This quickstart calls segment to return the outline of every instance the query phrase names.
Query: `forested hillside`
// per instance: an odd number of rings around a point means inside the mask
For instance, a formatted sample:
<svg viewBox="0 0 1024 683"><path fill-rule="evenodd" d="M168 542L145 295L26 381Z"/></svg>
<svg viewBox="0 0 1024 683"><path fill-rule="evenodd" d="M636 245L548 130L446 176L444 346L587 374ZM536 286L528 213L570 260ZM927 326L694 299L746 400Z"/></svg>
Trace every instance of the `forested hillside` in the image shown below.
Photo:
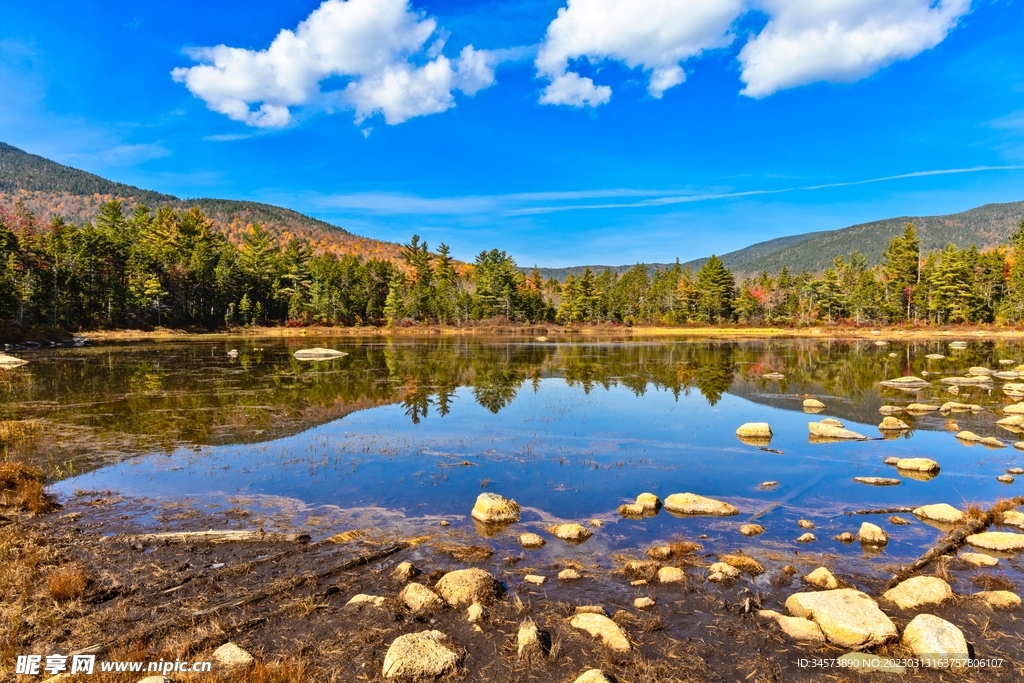
<svg viewBox="0 0 1024 683"><path fill-rule="evenodd" d="M286 242L295 237L302 239L317 253L352 254L395 261L399 260L400 245L357 236L343 229L288 209L256 202L203 198L182 200L176 197L119 183L30 154L0 142L0 205L13 210L18 203L22 210L32 213L39 222L46 223L57 217L76 225L92 220L105 202L116 199L121 202L125 211L130 213L140 204L152 209L167 206L178 211L196 205L233 244L240 244L248 226L258 223L278 240Z"/></svg>

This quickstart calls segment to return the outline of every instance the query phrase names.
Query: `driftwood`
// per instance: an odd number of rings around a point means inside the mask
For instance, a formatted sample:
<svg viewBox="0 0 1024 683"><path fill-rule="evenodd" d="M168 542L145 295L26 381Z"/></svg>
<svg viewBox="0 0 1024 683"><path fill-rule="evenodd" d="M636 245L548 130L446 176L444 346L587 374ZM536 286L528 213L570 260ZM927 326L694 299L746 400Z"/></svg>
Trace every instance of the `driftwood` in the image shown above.
<svg viewBox="0 0 1024 683"><path fill-rule="evenodd" d="M956 528L941 541L912 563L900 568L893 576L887 584L887 588L891 588L905 579L919 571L938 558L959 549L969 536L982 532L995 521L997 516L1007 510L1024 504L1024 497L1017 497L1012 499L1001 501L991 508L978 516L970 519L964 526Z"/></svg>
<svg viewBox="0 0 1024 683"><path fill-rule="evenodd" d="M170 532L115 536L117 540L129 543L151 544L156 543L174 543L179 544L195 542L200 543L213 543L275 542L304 543L310 541L310 535L302 533L280 533L257 531L231 530L210 530L194 532Z"/></svg>
<svg viewBox="0 0 1024 683"><path fill-rule="evenodd" d="M309 575L303 575L295 577L276 586L237 597L205 609L193 612L191 617L198 617L211 615L223 610L248 605L287 591L310 579L321 580L337 573L382 559L409 547L409 542L401 542L386 547L370 555L356 557L334 567Z"/></svg>
<svg viewBox="0 0 1024 683"><path fill-rule="evenodd" d="M780 450L767 447L763 446L758 446L758 450L782 455L784 452Z"/></svg>
<svg viewBox="0 0 1024 683"><path fill-rule="evenodd" d="M905 507L894 507L896 508L873 509L869 509L843 512L847 516L861 515L884 514L909 513L913 512L913 508Z"/></svg>

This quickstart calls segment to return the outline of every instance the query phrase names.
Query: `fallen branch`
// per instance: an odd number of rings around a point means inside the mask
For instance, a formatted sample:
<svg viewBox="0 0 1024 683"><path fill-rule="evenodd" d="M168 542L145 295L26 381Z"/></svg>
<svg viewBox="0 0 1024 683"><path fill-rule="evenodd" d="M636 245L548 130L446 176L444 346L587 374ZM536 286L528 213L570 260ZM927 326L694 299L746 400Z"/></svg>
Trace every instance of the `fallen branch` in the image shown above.
<svg viewBox="0 0 1024 683"><path fill-rule="evenodd" d="M905 507L895 507L897 508L869 509L843 512L843 514L847 516L861 515L882 514L909 513L913 512L913 508Z"/></svg>
<svg viewBox="0 0 1024 683"><path fill-rule="evenodd" d="M106 537L129 543L151 544L156 543L176 543L180 544L193 542L210 543L276 542L304 543L310 541L310 535L302 533L278 533L259 531L231 530L210 530L194 532L170 532Z"/></svg>
<svg viewBox="0 0 1024 683"><path fill-rule="evenodd" d="M782 455L784 452L780 450L767 447L763 446L758 446L758 450Z"/></svg>
<svg viewBox="0 0 1024 683"><path fill-rule="evenodd" d="M912 575L918 572L939 557L958 550L965 542L969 536L982 532L995 521L996 516L1007 510L1024 504L1024 497L1017 497L1012 499L1001 501L988 510L976 517L970 519L965 525L954 530L941 541L914 562L899 569L893 576L887 584L887 588L891 588Z"/></svg>

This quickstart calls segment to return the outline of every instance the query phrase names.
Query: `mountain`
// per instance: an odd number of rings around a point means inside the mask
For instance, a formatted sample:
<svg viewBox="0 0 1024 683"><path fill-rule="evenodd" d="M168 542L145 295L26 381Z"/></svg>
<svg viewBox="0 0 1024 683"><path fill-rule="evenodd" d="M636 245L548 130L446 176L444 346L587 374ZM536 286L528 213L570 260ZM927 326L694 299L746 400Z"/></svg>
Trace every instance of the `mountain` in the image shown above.
<svg viewBox="0 0 1024 683"><path fill-rule="evenodd" d="M256 202L206 198L184 199L108 180L96 175L60 164L0 142L0 206L12 207L18 202L45 224L57 215L77 225L93 219L102 203L115 199L121 200L129 213L140 203L154 209L166 205L179 210L197 205L232 242L238 243L249 225L259 223L284 243L294 237L307 241L319 251L337 254L357 254L365 257L398 260L401 245L357 236L339 227L288 209Z"/></svg>

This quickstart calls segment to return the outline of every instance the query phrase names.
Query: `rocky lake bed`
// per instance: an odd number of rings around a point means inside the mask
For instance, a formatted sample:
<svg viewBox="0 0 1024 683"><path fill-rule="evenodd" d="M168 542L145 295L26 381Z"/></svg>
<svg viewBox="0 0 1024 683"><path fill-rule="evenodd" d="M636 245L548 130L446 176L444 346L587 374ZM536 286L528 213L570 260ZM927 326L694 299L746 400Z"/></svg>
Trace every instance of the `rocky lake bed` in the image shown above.
<svg viewBox="0 0 1024 683"><path fill-rule="evenodd" d="M1024 347L1007 341L889 343L812 341L559 344L479 340L387 343L329 340L325 360L298 360L296 341L131 345L17 354L30 362L3 372L2 440L11 474L1 478L0 549L4 556L0 669L1 680L31 680L11 673L18 654L93 653L100 660L210 660L214 673L171 673L171 681L619 681L853 681L895 676L909 680L1021 680L1024 511L1020 415L1024 415ZM56 680L139 681L141 674L103 673ZM45 494L32 487L36 470L46 476Z"/></svg>

